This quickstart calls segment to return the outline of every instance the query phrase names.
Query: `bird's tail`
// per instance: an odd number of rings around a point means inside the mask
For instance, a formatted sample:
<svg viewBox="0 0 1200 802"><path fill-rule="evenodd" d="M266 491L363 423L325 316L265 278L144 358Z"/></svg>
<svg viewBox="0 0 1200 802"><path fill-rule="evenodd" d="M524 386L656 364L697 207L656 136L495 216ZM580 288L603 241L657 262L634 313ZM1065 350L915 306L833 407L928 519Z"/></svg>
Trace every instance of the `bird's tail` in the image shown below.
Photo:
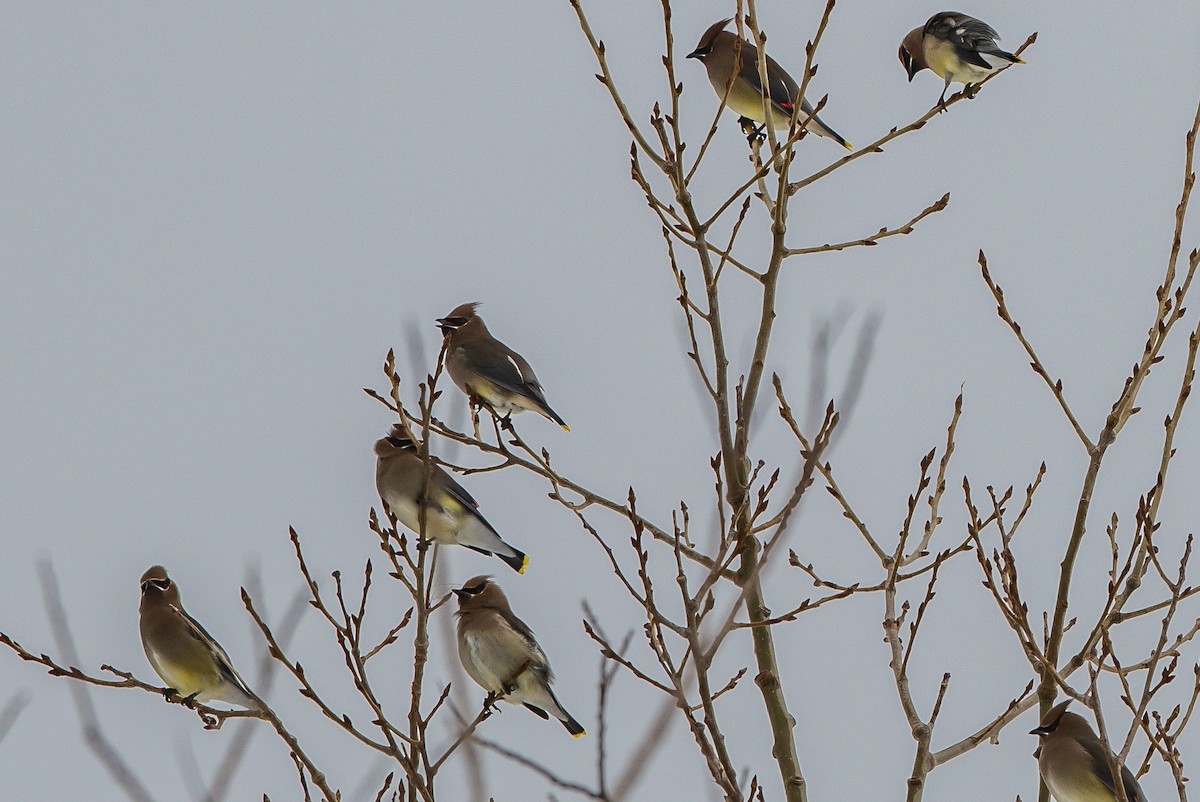
<svg viewBox="0 0 1200 802"><path fill-rule="evenodd" d="M564 726L573 738L579 738L586 735L586 731L582 725L567 713L567 719L562 722Z"/></svg>
<svg viewBox="0 0 1200 802"><path fill-rule="evenodd" d="M559 701L551 688L547 685L546 690L550 698L553 702L554 708L549 711L561 722L568 732L574 738L579 738L587 734L585 729L562 705Z"/></svg>
<svg viewBox="0 0 1200 802"><path fill-rule="evenodd" d="M545 416L558 424L563 429L569 432L570 428L560 416L547 404L543 403L542 406Z"/></svg>
<svg viewBox="0 0 1200 802"><path fill-rule="evenodd" d="M513 549L514 555L508 555L496 554L497 557L519 574L523 574L528 564L529 560L527 555L519 550Z"/></svg>

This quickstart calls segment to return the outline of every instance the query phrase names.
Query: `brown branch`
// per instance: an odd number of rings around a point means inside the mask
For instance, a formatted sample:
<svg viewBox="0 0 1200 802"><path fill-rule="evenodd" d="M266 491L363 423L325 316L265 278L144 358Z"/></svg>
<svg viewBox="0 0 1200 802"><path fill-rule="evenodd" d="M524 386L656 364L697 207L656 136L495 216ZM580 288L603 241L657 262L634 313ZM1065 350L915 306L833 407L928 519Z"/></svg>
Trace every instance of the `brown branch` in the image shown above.
<svg viewBox="0 0 1200 802"><path fill-rule="evenodd" d="M882 240L890 237L909 234L913 232L916 224L928 216L943 211L948 205L950 198L950 193L946 193L937 201L927 207L903 225L892 228L883 227L877 233L861 239L801 248L788 248L785 252L785 258L794 256L839 251L854 247L865 246L875 246Z"/></svg>

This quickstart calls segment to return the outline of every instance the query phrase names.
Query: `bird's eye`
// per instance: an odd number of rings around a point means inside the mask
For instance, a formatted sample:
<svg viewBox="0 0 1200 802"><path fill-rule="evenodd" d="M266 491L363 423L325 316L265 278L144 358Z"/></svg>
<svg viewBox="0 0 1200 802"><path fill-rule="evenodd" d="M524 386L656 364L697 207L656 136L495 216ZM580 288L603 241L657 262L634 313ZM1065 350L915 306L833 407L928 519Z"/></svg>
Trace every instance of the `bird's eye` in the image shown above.
<svg viewBox="0 0 1200 802"><path fill-rule="evenodd" d="M466 317L451 317L443 319L443 323L448 326L455 328L463 326L468 322Z"/></svg>
<svg viewBox="0 0 1200 802"><path fill-rule="evenodd" d="M474 595L478 594L482 592L486 586L486 583L481 583L463 588L464 592L469 594Z"/></svg>
<svg viewBox="0 0 1200 802"><path fill-rule="evenodd" d="M171 581L168 577L163 579L152 579L148 580L141 585L143 593L148 591L151 588L161 591L167 590L171 585Z"/></svg>

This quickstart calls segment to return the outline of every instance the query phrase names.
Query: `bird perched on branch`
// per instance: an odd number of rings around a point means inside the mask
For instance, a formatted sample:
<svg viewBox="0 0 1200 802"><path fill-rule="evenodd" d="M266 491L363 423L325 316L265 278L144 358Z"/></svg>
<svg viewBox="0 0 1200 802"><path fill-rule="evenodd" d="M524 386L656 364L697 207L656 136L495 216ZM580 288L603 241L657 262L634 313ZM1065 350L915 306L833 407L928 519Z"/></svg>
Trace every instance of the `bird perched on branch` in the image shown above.
<svg viewBox="0 0 1200 802"><path fill-rule="evenodd" d="M460 608L456 614L459 657L464 669L485 690L511 704L521 704L545 720L552 716L560 721L575 739L586 734L584 728L563 707L551 689L553 677L547 658L527 625L513 614L504 592L486 576L478 576L468 581L463 587L454 590Z"/></svg>
<svg viewBox="0 0 1200 802"><path fill-rule="evenodd" d="M980 20L958 12L948 11L935 14L921 27L915 28L906 35L899 48L899 58L906 71L910 82L917 73L927 68L944 79L945 84L939 103L945 110L945 94L952 82L962 83L968 87L995 71L1015 63L1022 64L1026 63L1017 56L998 47L999 36L993 28Z"/></svg>
<svg viewBox="0 0 1200 802"><path fill-rule="evenodd" d="M447 316L436 321L446 340L446 366L451 378L473 403L487 406L499 417L532 410L557 423L565 430L571 431L563 419L549 406L540 383L529 364L523 357L492 336L481 317L475 311L479 303L466 303L457 307Z"/></svg>
<svg viewBox="0 0 1200 802"><path fill-rule="evenodd" d="M417 444L403 427L393 424L387 436L374 444L374 452L377 457L376 484L381 500L400 523L426 540L444 544L459 544L484 554L493 554L519 573L523 573L528 562L527 555L504 541L478 510L478 504L468 492L431 459L428 469L419 452ZM422 532L422 510L425 518Z"/></svg>
<svg viewBox="0 0 1200 802"><path fill-rule="evenodd" d="M158 675L185 703L219 701L257 710L263 706L234 669L227 654L202 626L183 609L178 588L162 566L157 565L148 569L140 578L141 598L139 611L140 635L147 658Z"/></svg>
<svg viewBox="0 0 1200 802"><path fill-rule="evenodd" d="M770 55L766 56L768 86L764 90L760 76L757 49L755 45L724 29L733 18L728 18L714 23L701 37L697 46L687 57L699 59L706 68L709 80L719 98L724 98L727 106L740 115L743 131L757 123L765 123L764 105L770 115L774 129L781 133L788 131L796 103L800 104L799 124L807 124L807 131L833 140L849 150L854 149L849 143L814 114L812 105L802 97L797 83Z"/></svg>
<svg viewBox="0 0 1200 802"><path fill-rule="evenodd" d="M1066 711L1071 699L1050 709L1032 733L1039 736L1041 743L1038 752L1039 773L1057 802L1114 802L1117 798L1109 759L1110 753L1085 719L1080 715ZM1133 774L1123 764L1120 768L1121 779L1127 799L1131 802L1146 802L1146 798Z"/></svg>

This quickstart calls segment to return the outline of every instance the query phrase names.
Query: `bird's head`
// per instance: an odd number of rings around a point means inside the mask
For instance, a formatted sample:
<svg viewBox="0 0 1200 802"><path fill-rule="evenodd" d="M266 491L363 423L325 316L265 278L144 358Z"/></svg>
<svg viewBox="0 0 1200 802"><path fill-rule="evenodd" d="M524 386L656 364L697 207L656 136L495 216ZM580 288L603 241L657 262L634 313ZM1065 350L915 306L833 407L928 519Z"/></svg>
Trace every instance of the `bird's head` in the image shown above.
<svg viewBox="0 0 1200 802"><path fill-rule="evenodd" d="M481 575L468 580L462 587L452 590L457 598L460 612L463 613L478 609L493 608L508 609L508 601L502 590L493 582L491 577L487 575Z"/></svg>
<svg viewBox="0 0 1200 802"><path fill-rule="evenodd" d="M159 564L148 569L142 576L139 582L143 599L151 598L155 599L162 598L167 601L174 602L178 600L178 590L173 582L169 577L165 568Z"/></svg>
<svg viewBox="0 0 1200 802"><path fill-rule="evenodd" d="M707 57L711 54L719 36L724 32L724 29L733 18L725 18L715 23L707 29L700 39L696 47L686 58L695 58L699 60L703 63Z"/></svg>
<svg viewBox="0 0 1200 802"><path fill-rule="evenodd" d="M477 318L475 310L479 306L479 302L473 302L460 305L443 318L437 319L436 324L445 337L465 326Z"/></svg>
<svg viewBox="0 0 1200 802"><path fill-rule="evenodd" d="M916 74L927 67L924 56L923 41L924 33L923 28L916 28L909 32L900 45L898 53L899 59L903 66L910 82Z"/></svg>
<svg viewBox="0 0 1200 802"><path fill-rule="evenodd" d="M408 429L398 424L393 424L385 437L375 443L374 450L377 457L392 456L398 451L416 450L417 444Z"/></svg>

